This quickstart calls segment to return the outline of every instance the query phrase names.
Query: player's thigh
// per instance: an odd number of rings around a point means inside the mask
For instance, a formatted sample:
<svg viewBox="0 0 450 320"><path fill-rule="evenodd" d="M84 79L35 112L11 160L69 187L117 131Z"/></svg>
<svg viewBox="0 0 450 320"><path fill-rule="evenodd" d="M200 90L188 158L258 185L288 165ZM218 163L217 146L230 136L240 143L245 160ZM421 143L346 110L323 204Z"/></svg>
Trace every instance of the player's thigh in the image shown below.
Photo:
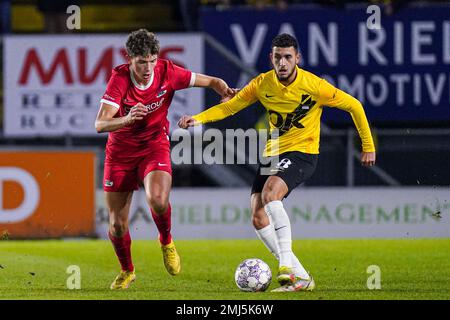
<svg viewBox="0 0 450 320"><path fill-rule="evenodd" d="M172 175L172 171L170 153L170 146L167 141L157 143L157 142L148 145L151 150L140 162L138 166L138 176L141 181L148 180L147 176L151 173L155 171L164 171L170 175Z"/></svg>
<svg viewBox="0 0 450 320"><path fill-rule="evenodd" d="M267 180L269 176L270 175L263 174L263 170L268 168L267 167L269 166L260 164L253 181L251 191L251 195L256 194L261 194L262 191L264 187L264 185Z"/></svg>
<svg viewBox="0 0 450 320"><path fill-rule="evenodd" d="M170 154L170 147L168 142L160 142L162 143L155 144L151 151L142 161L139 165L138 173L139 177L143 183L145 189L147 200L153 202L167 202L172 184L172 172Z"/></svg>
<svg viewBox="0 0 450 320"><path fill-rule="evenodd" d="M262 202L261 193L252 193L251 198L252 221L252 222L255 228L259 230L270 224L270 222L269 218L265 212L263 203Z"/></svg>
<svg viewBox="0 0 450 320"><path fill-rule="evenodd" d="M111 163L105 161L104 170L103 188L105 192L118 193L125 192L131 192L138 189L139 182L138 177L138 158L134 162L132 161L129 163Z"/></svg>
<svg viewBox="0 0 450 320"><path fill-rule="evenodd" d="M111 225L118 224L125 224L127 223L132 197L133 191L129 191L125 192L105 192L106 206L107 204L109 215Z"/></svg>
<svg viewBox="0 0 450 320"><path fill-rule="evenodd" d="M314 154L309 154L298 152L290 152L280 155L281 160L271 171L276 172L275 174L267 179L262 191L262 198L264 205L271 201L280 200L287 197L291 191L295 189L299 185L303 183L312 176L316 168L318 159L318 155Z"/></svg>
<svg viewBox="0 0 450 320"><path fill-rule="evenodd" d="M172 184L172 178L171 174L166 171L159 170L155 170L148 173L144 178L143 182L146 194L146 198L150 206L157 211L159 210L165 210L168 205L169 197L170 192Z"/></svg>
<svg viewBox="0 0 450 320"><path fill-rule="evenodd" d="M266 181L263 188L261 195L261 200L264 205L272 201L282 200L287 194L289 189L287 184L282 177L276 176L270 176Z"/></svg>
<svg viewBox="0 0 450 320"><path fill-rule="evenodd" d="M268 171L271 167L270 163L267 164L261 164L258 169L252 185L251 193L252 197L252 209L254 224L256 228L258 224L259 225L258 221L262 221L262 225L266 223L265 217L266 215L263 208L265 204L275 200L280 200L284 197L287 192L287 187L283 180L279 177L272 175L268 175L267 172L273 172L275 169ZM258 208L258 210L254 209L253 208Z"/></svg>

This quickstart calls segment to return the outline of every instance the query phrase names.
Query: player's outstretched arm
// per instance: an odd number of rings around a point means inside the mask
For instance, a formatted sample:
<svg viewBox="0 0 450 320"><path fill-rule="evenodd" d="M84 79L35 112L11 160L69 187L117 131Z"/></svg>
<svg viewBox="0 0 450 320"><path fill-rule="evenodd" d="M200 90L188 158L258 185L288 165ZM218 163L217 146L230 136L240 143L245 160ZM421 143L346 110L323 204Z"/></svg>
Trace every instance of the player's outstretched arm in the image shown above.
<svg viewBox="0 0 450 320"><path fill-rule="evenodd" d="M178 124L181 128L186 128L195 125L218 121L227 118L227 117L235 114L253 103L257 101L255 80L253 80L241 90L233 89L227 87L226 91L231 93L234 97L230 98L230 95L223 97L221 103L210 108L198 114L192 116L186 115L181 118ZM197 80L203 85L209 81L213 81L215 80L204 78L201 75Z"/></svg>
<svg viewBox="0 0 450 320"><path fill-rule="evenodd" d="M228 100L234 96L238 90L230 88L225 81L219 78L197 73L195 78L194 87L210 88L214 90L224 99Z"/></svg>
<svg viewBox="0 0 450 320"><path fill-rule="evenodd" d="M227 117L236 113L244 108L250 104L247 101L239 98L239 96L235 96L235 97L228 101L223 102L208 109L200 113L193 116L187 115L182 116L178 122L179 127L185 129L189 127L206 123L218 121L227 118Z"/></svg>
<svg viewBox="0 0 450 320"><path fill-rule="evenodd" d="M117 130L126 126L132 125L135 121L142 120L148 112L147 108L141 103L139 103L132 107L127 115L122 117L114 118L115 114L118 112L118 108L114 106L104 103L102 104L96 118L95 123L95 128L98 133L107 132L111 132Z"/></svg>
<svg viewBox="0 0 450 320"><path fill-rule="evenodd" d="M183 115L177 123L179 127L183 129L188 129L186 128L191 127L200 124L199 122L195 120L192 116L188 115Z"/></svg>

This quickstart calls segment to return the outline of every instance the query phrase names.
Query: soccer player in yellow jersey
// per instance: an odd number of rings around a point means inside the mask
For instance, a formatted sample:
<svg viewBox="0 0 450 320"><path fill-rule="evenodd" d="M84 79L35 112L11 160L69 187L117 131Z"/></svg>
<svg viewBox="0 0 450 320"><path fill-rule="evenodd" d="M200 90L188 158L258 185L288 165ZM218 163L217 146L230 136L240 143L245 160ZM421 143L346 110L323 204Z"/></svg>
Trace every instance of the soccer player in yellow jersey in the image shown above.
<svg viewBox="0 0 450 320"><path fill-rule="evenodd" d="M319 152L320 120L324 106L335 107L350 113L362 141L361 163L365 166L375 165L375 149L368 122L363 107L357 99L329 84L326 80L298 67L300 57L296 39L288 34L281 34L273 39L270 57L274 69L256 77L231 99L194 116L184 115L177 124L182 128L220 120L234 114L259 100L267 110L270 124L270 135L264 151L264 157L278 157L279 161L272 169L269 164L260 164L260 169L268 166L272 175L263 175L259 169L253 183L251 195L252 221L258 236L279 261L279 268L277 279L281 286L273 291L279 292L309 290L313 290L315 286L314 280L304 268L292 250L291 227L289 218L283 206L282 200L297 186L311 177L316 167Z"/></svg>

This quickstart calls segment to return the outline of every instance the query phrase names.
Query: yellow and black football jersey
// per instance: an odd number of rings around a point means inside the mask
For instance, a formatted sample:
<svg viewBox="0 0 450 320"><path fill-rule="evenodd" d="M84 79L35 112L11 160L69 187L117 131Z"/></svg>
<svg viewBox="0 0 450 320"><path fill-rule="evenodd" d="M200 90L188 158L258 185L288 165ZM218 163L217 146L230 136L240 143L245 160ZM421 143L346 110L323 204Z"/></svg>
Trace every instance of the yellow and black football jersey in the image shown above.
<svg viewBox="0 0 450 320"><path fill-rule="evenodd" d="M261 74L255 78L234 97L228 101L212 107L192 117L200 123L214 122L234 114L259 100L266 109L268 113L270 128L270 137L266 145L264 156L275 156L286 152L295 151L313 154L319 154L320 124L323 106L335 107L346 111L350 113L355 124L362 141L362 150L366 152L374 152L375 148L367 119L363 107L359 101L345 92L334 87L324 79L320 78L315 75L296 66L297 70L297 77L289 86L284 86L278 79L274 70Z"/></svg>

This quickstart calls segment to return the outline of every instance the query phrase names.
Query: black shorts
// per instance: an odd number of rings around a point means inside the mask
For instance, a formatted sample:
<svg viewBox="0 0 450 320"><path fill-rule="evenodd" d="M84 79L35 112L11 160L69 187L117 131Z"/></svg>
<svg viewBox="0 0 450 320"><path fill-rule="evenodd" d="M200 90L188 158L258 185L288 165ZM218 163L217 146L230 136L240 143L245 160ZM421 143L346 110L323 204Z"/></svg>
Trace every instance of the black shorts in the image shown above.
<svg viewBox="0 0 450 320"><path fill-rule="evenodd" d="M295 151L293 152L287 152L278 156L279 161L272 163L272 161L266 164L260 164L255 178L252 187L251 193L261 193L265 183L270 176L273 175L280 177L286 184L288 188L288 191L284 198L286 198L292 190L312 176L316 168L318 159L318 154L309 154ZM263 169L266 172L262 172Z"/></svg>

